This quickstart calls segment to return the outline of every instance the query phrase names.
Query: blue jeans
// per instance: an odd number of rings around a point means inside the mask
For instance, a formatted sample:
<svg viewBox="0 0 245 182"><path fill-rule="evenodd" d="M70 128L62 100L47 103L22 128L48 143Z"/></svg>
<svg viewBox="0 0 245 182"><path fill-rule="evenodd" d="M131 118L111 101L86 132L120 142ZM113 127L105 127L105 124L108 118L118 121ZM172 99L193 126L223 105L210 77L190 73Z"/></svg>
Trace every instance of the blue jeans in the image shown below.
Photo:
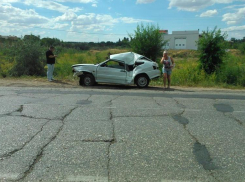
<svg viewBox="0 0 245 182"><path fill-rule="evenodd" d="M47 77L50 82L53 78L54 66L54 65L55 64L47 64L48 67L47 72Z"/></svg>

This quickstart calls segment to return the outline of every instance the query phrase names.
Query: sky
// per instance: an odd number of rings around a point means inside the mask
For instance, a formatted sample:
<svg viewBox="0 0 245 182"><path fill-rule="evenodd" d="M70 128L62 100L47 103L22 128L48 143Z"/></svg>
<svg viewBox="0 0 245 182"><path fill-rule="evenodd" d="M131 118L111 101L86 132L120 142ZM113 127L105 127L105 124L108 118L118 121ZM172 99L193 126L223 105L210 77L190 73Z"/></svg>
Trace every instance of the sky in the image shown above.
<svg viewBox="0 0 245 182"><path fill-rule="evenodd" d="M110 41L115 42L125 37L128 37L128 34L133 34L136 29L137 25L153 25L162 30L167 30L170 34L174 31L178 31L199 30L199 34L203 31L212 30L216 27L222 31L228 34L228 40L231 38L242 39L245 35L245 0L51 0L0 0L0 35L4 36L11 35L20 37L28 34L38 35L42 38L48 37L51 38L57 38L64 41L83 42L93 42Z"/></svg>

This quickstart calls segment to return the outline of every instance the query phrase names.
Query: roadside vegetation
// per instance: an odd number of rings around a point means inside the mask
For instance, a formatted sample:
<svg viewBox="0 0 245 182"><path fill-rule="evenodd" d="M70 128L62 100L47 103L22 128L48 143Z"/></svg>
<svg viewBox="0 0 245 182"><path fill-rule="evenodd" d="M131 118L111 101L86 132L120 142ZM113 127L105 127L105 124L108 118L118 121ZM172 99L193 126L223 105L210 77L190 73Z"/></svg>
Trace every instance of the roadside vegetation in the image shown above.
<svg viewBox="0 0 245 182"><path fill-rule="evenodd" d="M71 43L63 42L57 39L46 38L42 39L38 36L32 35L23 37L19 40L15 41L0 40L0 79L7 77L20 77L24 75L30 76L32 78L39 77L46 81L46 68L45 52L50 44L55 45L58 56L54 74L57 79L61 80L78 81L73 78L71 70L71 65L82 63L95 64L104 61L111 54L133 51L136 49L129 43L133 43L126 38L115 43L108 42L98 43ZM200 43L198 51L190 50L169 50L169 55L174 58L176 65L172 74L172 81L171 85L176 86L199 87L240 88L245 88L245 38L241 40L234 40L230 42L225 41L225 35L221 35L218 29L210 32L204 32L202 37L199 42ZM151 58L155 60L159 63L162 55L162 50L158 50ZM151 81L150 86L162 86L163 82L162 78ZM136 31L145 30L149 30L155 34L155 36L160 36L149 26L143 28L141 24ZM217 44L210 45L210 42L213 42L217 40ZM209 58L213 55L217 56L211 59ZM207 48L213 48L207 52ZM152 27L157 30L159 27ZM131 39L135 39L137 37L131 37ZM134 45L138 45L138 43L134 42ZM214 62L213 60L218 60L218 62ZM159 64L161 70L162 65Z"/></svg>
<svg viewBox="0 0 245 182"><path fill-rule="evenodd" d="M203 69L199 69L200 65L199 59L199 55L198 51L179 50L179 51L175 50L169 51L170 56L173 56L174 60L175 60L176 66L173 70L172 75L172 81L171 85L177 86L198 87L204 87L227 88L238 88L240 89L245 87L245 55L238 50L234 49L230 49L226 56L222 65L220 69L216 72L209 74L206 73ZM157 85L162 85L163 82L161 78L150 84Z"/></svg>
<svg viewBox="0 0 245 182"><path fill-rule="evenodd" d="M140 24L142 25L138 25L133 35L129 35L131 40L129 45L132 49L132 51L145 56L149 58L154 61L156 61L158 56L160 55L162 51L162 47L166 44L167 41L164 41L162 36L160 32L159 31L159 27L152 24L146 24L148 25Z"/></svg>

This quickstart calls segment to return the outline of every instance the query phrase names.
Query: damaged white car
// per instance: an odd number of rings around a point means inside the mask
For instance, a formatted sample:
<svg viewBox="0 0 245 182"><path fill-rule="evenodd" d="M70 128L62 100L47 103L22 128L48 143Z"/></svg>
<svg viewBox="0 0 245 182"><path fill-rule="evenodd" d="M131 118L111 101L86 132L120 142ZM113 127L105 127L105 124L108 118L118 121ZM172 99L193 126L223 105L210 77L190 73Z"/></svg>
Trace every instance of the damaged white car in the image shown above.
<svg viewBox="0 0 245 182"><path fill-rule="evenodd" d="M72 66L73 71L75 76L80 77L80 85L88 86L92 86L96 83L108 83L128 85L136 84L138 87L142 88L147 87L151 79L156 78L160 76L160 71L157 63L149 59L144 56L131 52L122 53L111 55L109 59L101 63L97 64L77 64Z"/></svg>

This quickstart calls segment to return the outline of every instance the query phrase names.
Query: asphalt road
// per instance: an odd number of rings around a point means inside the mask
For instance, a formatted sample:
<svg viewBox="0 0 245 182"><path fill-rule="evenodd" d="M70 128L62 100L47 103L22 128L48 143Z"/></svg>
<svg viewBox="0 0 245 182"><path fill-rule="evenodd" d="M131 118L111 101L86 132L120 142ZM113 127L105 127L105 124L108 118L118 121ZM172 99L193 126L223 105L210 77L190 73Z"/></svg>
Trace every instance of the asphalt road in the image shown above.
<svg viewBox="0 0 245 182"><path fill-rule="evenodd" d="M33 88L11 87L0 87L0 181L49 181L112 182L165 182L176 181L241 182L245 182L245 93L229 91L200 91L188 89L173 89L165 91L152 88L141 90L134 87L117 87L113 88L98 86L94 88Z"/></svg>

